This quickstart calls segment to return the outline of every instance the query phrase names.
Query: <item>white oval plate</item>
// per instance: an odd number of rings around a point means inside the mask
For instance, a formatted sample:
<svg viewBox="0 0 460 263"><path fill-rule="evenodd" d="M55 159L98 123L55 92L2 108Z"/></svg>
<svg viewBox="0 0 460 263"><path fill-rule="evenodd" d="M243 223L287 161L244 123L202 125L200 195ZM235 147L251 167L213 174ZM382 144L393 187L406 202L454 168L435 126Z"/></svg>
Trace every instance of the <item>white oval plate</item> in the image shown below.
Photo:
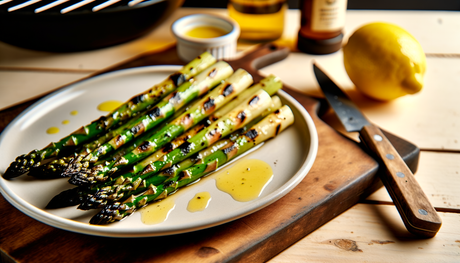
<svg viewBox="0 0 460 263"><path fill-rule="evenodd" d="M88 223L90 219L97 211L81 211L73 207L57 209L44 209L48 202L57 194L64 190L75 187L68 183L66 178L47 180L38 180L30 176L24 175L10 180L0 179L0 190L3 196L20 211L37 220L55 227L75 232L102 236L125 237L160 236L193 231L219 225L242 217L265 207L284 196L304 178L312 166L316 156L318 145L317 133L312 119L300 104L282 90L278 94L284 103L291 107L295 115L295 124L276 137L242 158L260 159L266 162L272 167L274 174L273 178L257 199L247 202L237 202L229 195L217 189L212 175L198 183L178 191L169 198L175 198L175 207L164 222L153 225L143 224L139 211L122 221L104 226L92 225ZM53 141L57 141L68 134L106 113L97 110L97 106L104 101L113 100L125 101L133 96L146 90L180 68L176 66L148 66L111 72L73 84L40 100L22 113L2 132L0 139L0 170L2 174L16 157L33 149L41 149ZM212 198L205 211L192 213L186 210L187 204L195 194L204 191L210 192ZM53 126L59 127L60 133L48 135L45 130ZM78 111L78 115L71 115L71 111ZM62 124L63 120L68 120L69 124Z"/></svg>

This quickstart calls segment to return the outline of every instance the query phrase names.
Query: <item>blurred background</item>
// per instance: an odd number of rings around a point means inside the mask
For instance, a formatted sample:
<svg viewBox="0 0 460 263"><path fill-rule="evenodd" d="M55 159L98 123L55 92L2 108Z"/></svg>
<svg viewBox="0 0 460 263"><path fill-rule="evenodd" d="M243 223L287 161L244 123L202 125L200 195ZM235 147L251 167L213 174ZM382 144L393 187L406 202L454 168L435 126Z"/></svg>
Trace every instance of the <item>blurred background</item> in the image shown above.
<svg viewBox="0 0 460 263"><path fill-rule="evenodd" d="M456 0L383 0L348 0L348 9L372 9L395 10L449 10L456 11L460 10L460 1ZM215 0L211 1L195 0L185 0L183 7L226 8L228 0ZM288 5L290 9L298 9L300 0L288 0Z"/></svg>

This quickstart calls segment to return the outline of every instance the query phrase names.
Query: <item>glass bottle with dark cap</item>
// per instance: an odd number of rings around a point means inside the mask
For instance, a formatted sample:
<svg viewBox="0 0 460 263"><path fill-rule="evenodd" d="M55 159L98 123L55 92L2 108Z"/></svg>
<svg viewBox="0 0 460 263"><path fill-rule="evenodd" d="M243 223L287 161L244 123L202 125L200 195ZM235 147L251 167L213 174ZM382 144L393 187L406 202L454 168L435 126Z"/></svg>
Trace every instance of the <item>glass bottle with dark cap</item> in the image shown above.
<svg viewBox="0 0 460 263"><path fill-rule="evenodd" d="M341 48L343 36L342 32L345 21L345 15L347 7L347 0L303 0L300 2L301 18L301 27L298 33L298 39L297 46L300 51L311 54L327 54L335 52Z"/></svg>

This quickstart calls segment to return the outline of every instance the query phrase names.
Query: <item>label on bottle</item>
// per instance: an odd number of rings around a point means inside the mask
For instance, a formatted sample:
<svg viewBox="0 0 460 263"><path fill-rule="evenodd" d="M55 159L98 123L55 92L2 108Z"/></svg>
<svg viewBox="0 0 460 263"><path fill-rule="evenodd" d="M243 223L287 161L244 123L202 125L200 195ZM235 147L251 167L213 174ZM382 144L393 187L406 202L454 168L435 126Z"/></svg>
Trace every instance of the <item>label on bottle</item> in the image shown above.
<svg viewBox="0 0 460 263"><path fill-rule="evenodd" d="M312 6L311 27L312 31L336 31L340 30L344 27L345 21L345 15L347 7L347 0L313 0Z"/></svg>

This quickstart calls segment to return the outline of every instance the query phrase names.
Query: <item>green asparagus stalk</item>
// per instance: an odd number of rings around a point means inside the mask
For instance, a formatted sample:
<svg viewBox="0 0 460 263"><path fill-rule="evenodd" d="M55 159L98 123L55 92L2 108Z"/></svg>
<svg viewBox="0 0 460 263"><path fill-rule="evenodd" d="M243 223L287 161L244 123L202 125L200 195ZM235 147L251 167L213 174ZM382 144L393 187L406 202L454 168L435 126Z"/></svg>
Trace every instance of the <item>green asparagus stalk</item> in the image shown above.
<svg viewBox="0 0 460 263"><path fill-rule="evenodd" d="M103 116L60 140L60 141L51 143L41 150L34 150L26 154L20 155L12 162L3 175L4 179L10 179L19 176L28 172L30 168L39 166L43 160L58 156L61 152L65 152L65 148L80 145L92 139L113 127L115 127L121 122L146 109L151 105L155 104L174 90L174 89L216 62L216 60L213 56L206 52L201 55L183 67L177 72L171 75L166 79L145 92L134 97L107 115Z"/></svg>
<svg viewBox="0 0 460 263"><path fill-rule="evenodd" d="M119 177L121 182L124 178L128 178L129 186L142 183L148 177L153 176L161 170L170 167L175 164L208 147L218 140L227 136L237 130L242 128L269 108L272 102L271 97L263 90L261 90L223 117L190 139L179 147L162 157L161 159L150 164L145 167L140 167L136 172L123 175ZM99 192L99 195L102 196L104 191L116 193L123 188L116 184L104 188L104 190ZM88 206L84 205L79 206L82 209L89 209L95 207L90 202L94 201L98 202L98 198L88 198ZM124 187L128 187L126 183ZM132 187L137 188L137 186Z"/></svg>
<svg viewBox="0 0 460 263"><path fill-rule="evenodd" d="M146 157L159 149L170 141L186 131L211 114L249 86L252 82L252 76L243 69L238 69L233 75L202 99L176 119L171 122L144 142L131 152L125 155L118 160L110 163L97 165L90 169L80 169L86 165L77 165L76 173L73 174L69 182L77 185L84 184L88 184L99 182L98 178L104 178L104 181L109 179L109 174L113 174ZM217 62L221 64L226 62Z"/></svg>
<svg viewBox="0 0 460 263"><path fill-rule="evenodd" d="M195 164L181 171L158 186L151 184L145 192L138 196L132 196L123 202L117 202L107 205L97 214L91 218L90 223L100 225L108 224L125 219L132 214L138 209L143 207L150 203L162 200L172 193L175 193L178 189L187 185L216 170L224 164L259 144L275 136L293 123L294 119L293 114L288 105L283 107L237 138L234 142L226 144L224 148L214 152Z"/></svg>
<svg viewBox="0 0 460 263"><path fill-rule="evenodd" d="M153 172L140 176L136 176L130 173L122 176L113 184L109 185L105 185L98 190L92 188L92 193L88 193L86 200L82 202L78 208L84 210L97 208L101 208L109 202L119 201L125 197L134 194L139 194L146 190L146 187L150 185L157 185L169 178L174 174L178 173L181 169L185 169L192 164L192 160L196 162L204 157L206 155L200 154L199 155L191 157L185 161L178 164L174 164L170 167L162 170L158 173ZM258 117L251 121L243 130L247 131L248 127L252 127L263 119L268 115L281 108L282 104L278 96L272 96L272 105L267 109ZM223 147L222 143L220 144L216 144L207 151L216 151L219 147ZM154 156L157 161L160 157ZM240 132L236 132L236 136L240 134ZM220 141L225 142L225 139Z"/></svg>

